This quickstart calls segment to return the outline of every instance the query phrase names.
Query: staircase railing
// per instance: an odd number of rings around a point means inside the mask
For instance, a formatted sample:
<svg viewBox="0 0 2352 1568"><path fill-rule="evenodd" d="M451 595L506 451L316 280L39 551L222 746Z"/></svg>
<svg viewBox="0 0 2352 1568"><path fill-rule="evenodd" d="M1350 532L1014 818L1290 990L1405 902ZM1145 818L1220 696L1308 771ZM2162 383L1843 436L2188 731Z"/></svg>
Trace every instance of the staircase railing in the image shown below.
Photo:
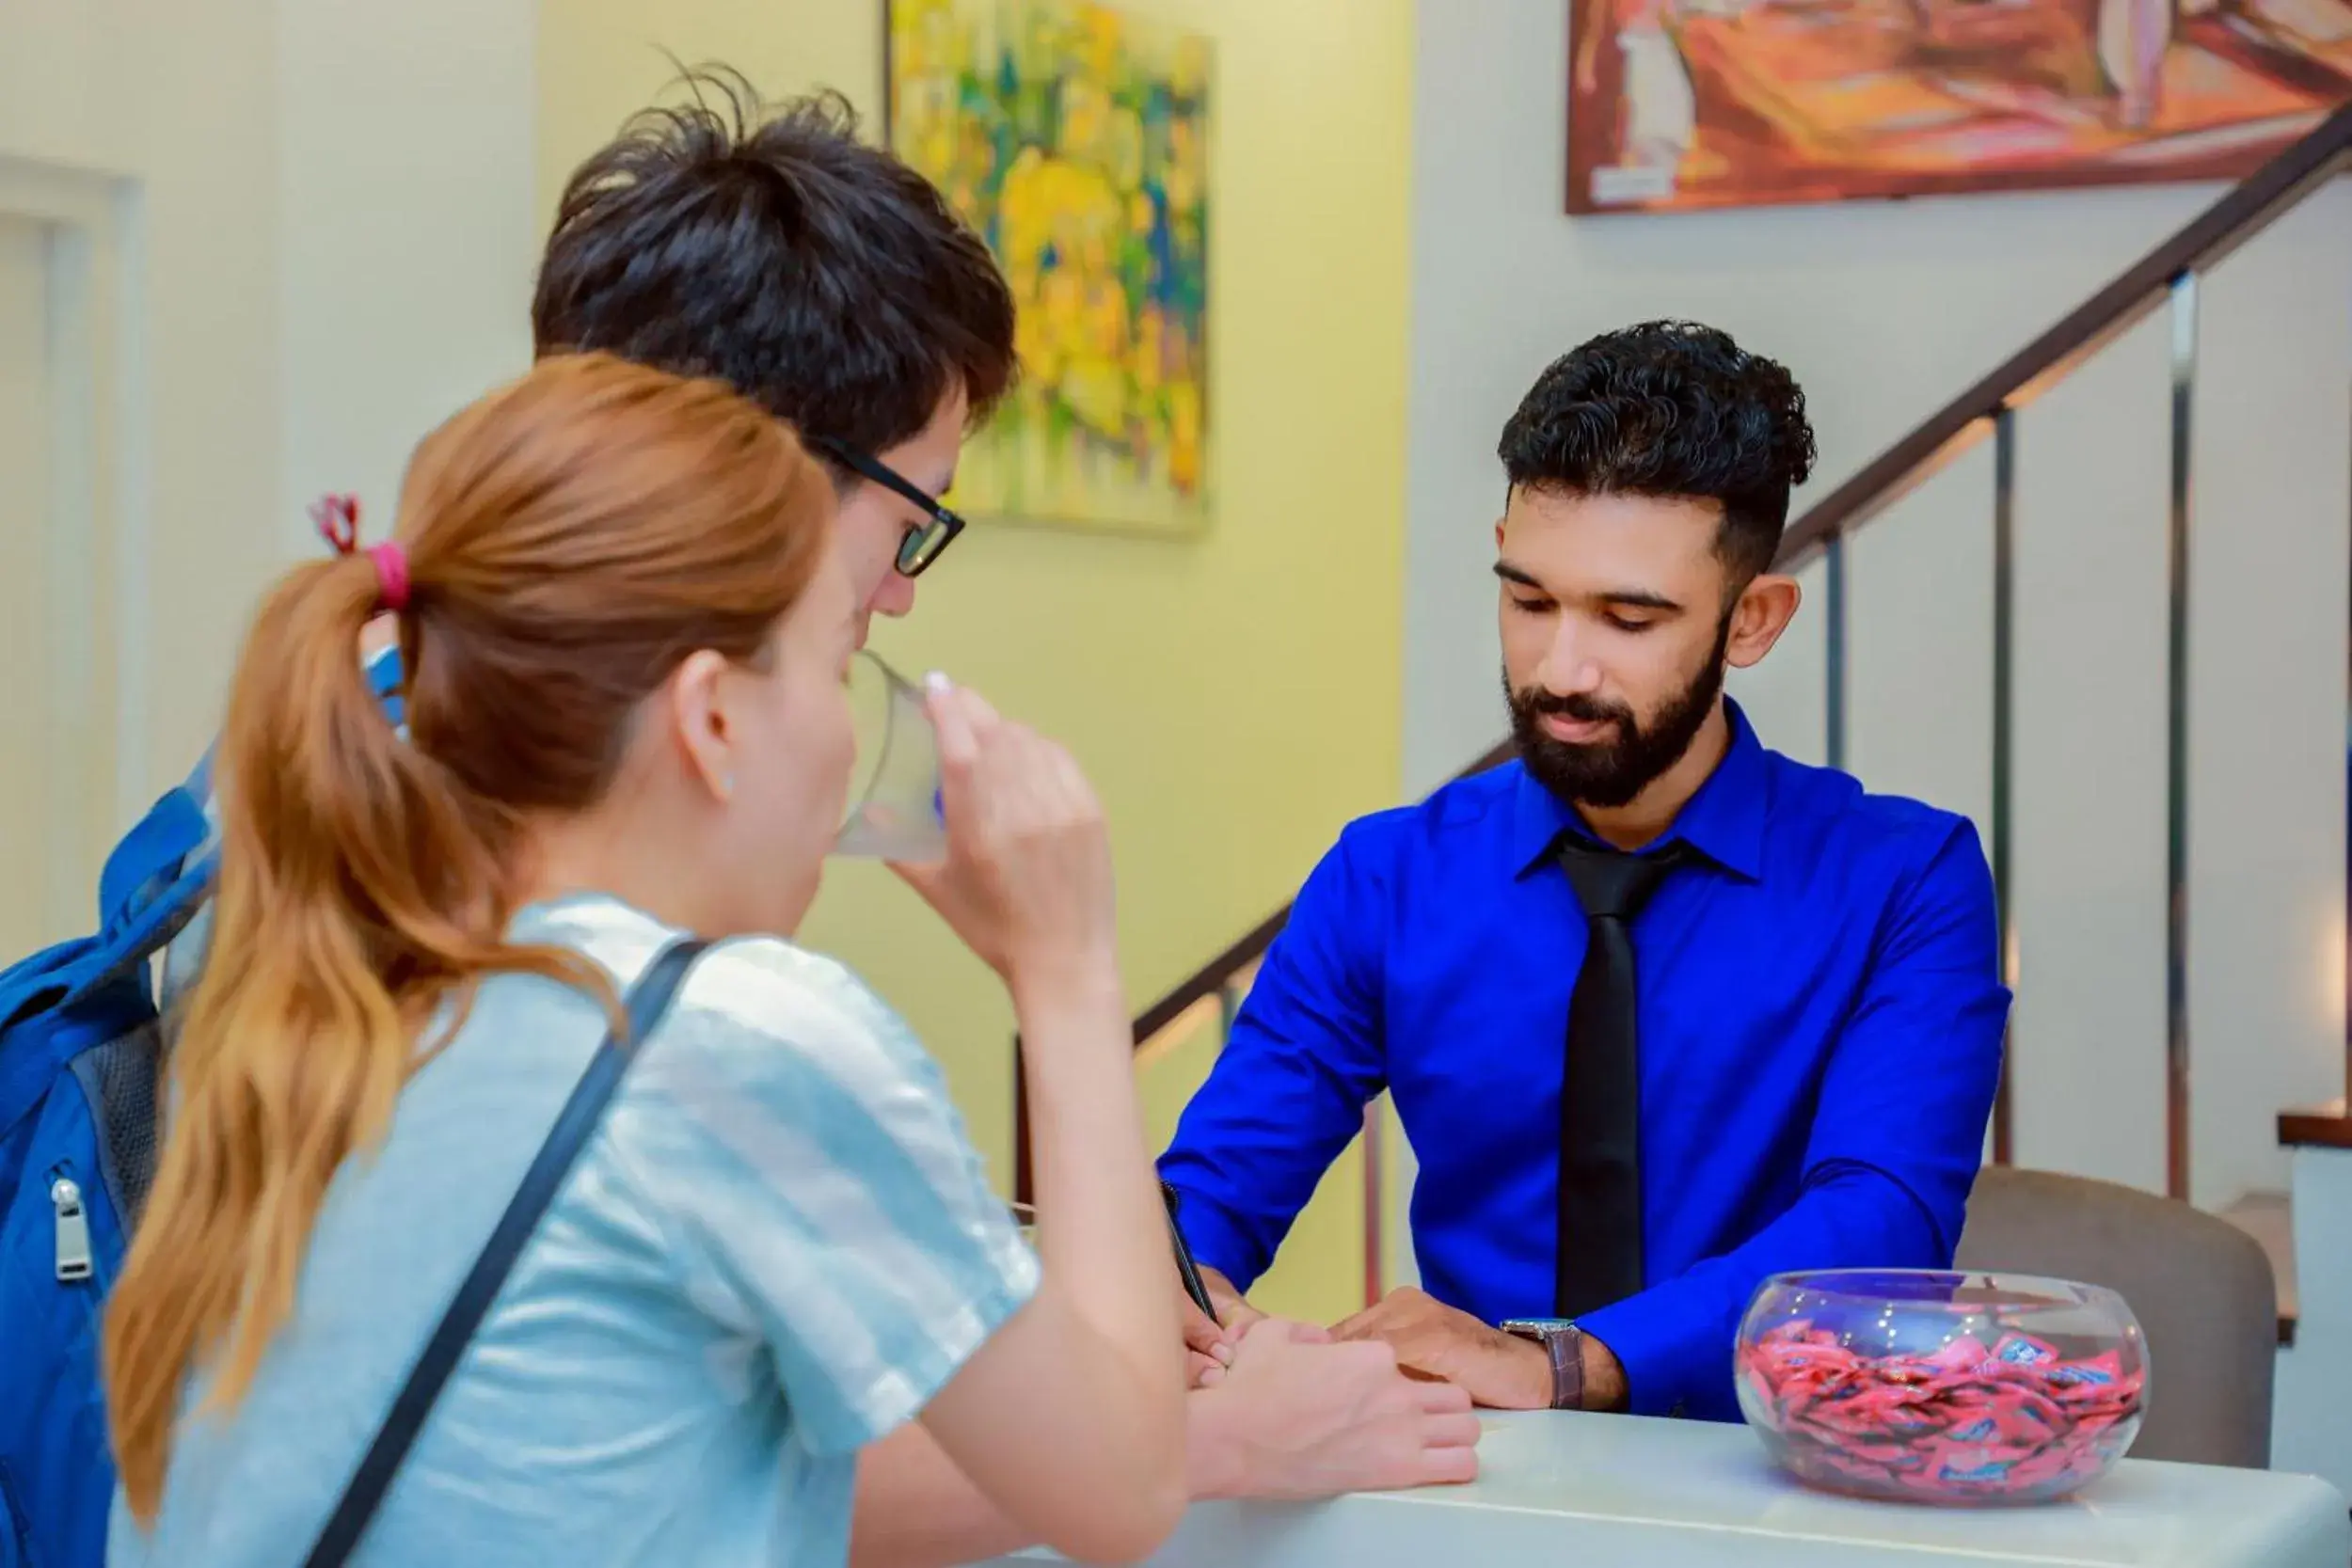
<svg viewBox="0 0 2352 1568"><path fill-rule="evenodd" d="M2352 105L2346 105L2280 153L2002 364L1932 414L1796 520L1787 533L1777 564L1782 571L1821 563L1825 628L1824 753L1831 767L1844 766L1848 733L1846 541L1930 477L1988 438L1994 443L1993 476L1994 593L1990 854L1999 903L2005 978L2016 985L2017 946L2012 916L2014 545L2017 416L2126 331L2161 309L2171 317L2167 680L2166 1165L2170 1195L2185 1198L2188 1188L2187 840L2188 629L2191 442L2197 374L2200 279L2352 162ZM1252 975L1289 915L1286 904L1140 1013L1133 1028L1137 1050L1147 1050L1216 1003L1221 1026L1230 1023ZM1368 1301L1381 1290L1380 1132L1376 1105L1366 1112L1365 1272ZM2292 1142L2352 1141L2352 1124L2339 1108L2281 1117L2281 1134ZM1016 1196L1030 1197L1029 1138L1020 1053L1015 1040ZM2011 1156L2011 1115L2006 1072L1994 1117L1994 1156L2006 1164ZM1456 774L1465 777L1502 765L1514 753L1506 740ZM2347 1042L2346 1083L2352 1086L2352 1042Z"/></svg>

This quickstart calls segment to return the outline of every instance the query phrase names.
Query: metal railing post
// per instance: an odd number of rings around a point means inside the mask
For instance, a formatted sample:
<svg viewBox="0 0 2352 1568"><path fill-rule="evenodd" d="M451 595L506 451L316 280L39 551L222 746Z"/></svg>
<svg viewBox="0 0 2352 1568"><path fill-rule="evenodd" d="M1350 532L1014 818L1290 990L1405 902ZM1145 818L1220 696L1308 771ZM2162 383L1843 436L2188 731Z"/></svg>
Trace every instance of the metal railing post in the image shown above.
<svg viewBox="0 0 2352 1568"><path fill-rule="evenodd" d="M1826 767L1842 770L1847 767L1847 604L1844 533L1832 533L1825 545L1825 586L1824 751Z"/></svg>
<svg viewBox="0 0 2352 1568"><path fill-rule="evenodd" d="M1994 419L1994 586L1991 854L1998 917L1999 965L2003 981L2015 995L2019 956L2012 876L2013 819L2014 525L2016 417L2013 409L2004 404ZM2003 1067L1994 1107L1993 1135L1994 1163L2013 1164L2012 1088L2015 1034L2013 1015L2004 1040Z"/></svg>
<svg viewBox="0 0 2352 1568"><path fill-rule="evenodd" d="M2187 975L2188 921L2188 689L2192 424L2197 359L2199 288L2197 273L2185 269L2170 284L2170 475L2168 535L2167 771L2167 933L2166 955L2167 1026L2167 1184L2169 1196L2185 1200L2190 1196L2190 1068Z"/></svg>

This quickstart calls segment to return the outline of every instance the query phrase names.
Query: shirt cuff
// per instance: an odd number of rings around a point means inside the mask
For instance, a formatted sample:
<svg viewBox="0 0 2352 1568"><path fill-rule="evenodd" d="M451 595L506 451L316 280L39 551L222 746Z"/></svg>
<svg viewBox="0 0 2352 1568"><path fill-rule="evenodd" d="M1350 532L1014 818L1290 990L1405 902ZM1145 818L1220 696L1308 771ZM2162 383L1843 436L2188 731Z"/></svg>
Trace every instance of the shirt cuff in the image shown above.
<svg viewBox="0 0 2352 1568"><path fill-rule="evenodd" d="M1730 1379L1735 1349L1727 1339L1719 1346L1705 1342L1714 1338L1709 1323L1689 1323L1652 1290L1579 1317L1578 1324L1587 1336L1600 1342L1615 1356L1626 1376L1630 1413L1647 1417L1696 1412L1705 1400L1703 1386Z"/></svg>

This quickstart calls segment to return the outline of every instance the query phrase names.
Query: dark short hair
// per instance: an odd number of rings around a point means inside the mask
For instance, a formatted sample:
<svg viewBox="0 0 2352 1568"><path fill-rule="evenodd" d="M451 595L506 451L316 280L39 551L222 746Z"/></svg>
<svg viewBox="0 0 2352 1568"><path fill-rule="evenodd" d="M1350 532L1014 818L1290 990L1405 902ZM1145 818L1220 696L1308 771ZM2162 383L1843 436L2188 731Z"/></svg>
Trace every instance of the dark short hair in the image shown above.
<svg viewBox="0 0 2352 1568"><path fill-rule="evenodd" d="M917 435L960 384L977 423L1008 391L1017 373L1012 294L984 245L929 182L893 155L858 140L855 114L838 94L824 93L766 107L741 76L720 67L686 72L691 103L644 111L568 180L536 285L532 316L537 354L600 350L673 374L715 377L807 434L872 452Z"/></svg>
<svg viewBox="0 0 2352 1568"><path fill-rule="evenodd" d="M1782 364L1744 350L1721 330L1687 322L1661 320L1596 337L1557 360L1543 372L1504 428L1498 451L1512 487L1585 495L1616 494L1714 499L1724 506L1718 550L1741 585L1772 563L1787 522L1791 490L1810 475L1817 449L1801 388Z"/></svg>

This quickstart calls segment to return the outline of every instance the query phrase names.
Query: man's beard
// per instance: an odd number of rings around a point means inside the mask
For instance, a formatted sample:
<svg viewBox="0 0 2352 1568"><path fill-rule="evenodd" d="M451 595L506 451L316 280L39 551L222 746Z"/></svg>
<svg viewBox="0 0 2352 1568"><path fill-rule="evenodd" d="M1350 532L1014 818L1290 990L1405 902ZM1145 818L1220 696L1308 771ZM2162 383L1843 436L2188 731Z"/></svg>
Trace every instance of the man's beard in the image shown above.
<svg viewBox="0 0 2352 1568"><path fill-rule="evenodd" d="M1534 689L1514 690L1506 669L1503 681L1518 752L1530 775L1557 797L1575 804L1613 810L1628 804L1685 756L1722 693L1730 625L1726 616L1708 658L1681 689L1645 725L1628 706L1583 695L1555 696ZM1581 721L1612 723L1615 734L1593 743L1568 743L1545 733L1538 721L1549 713Z"/></svg>

